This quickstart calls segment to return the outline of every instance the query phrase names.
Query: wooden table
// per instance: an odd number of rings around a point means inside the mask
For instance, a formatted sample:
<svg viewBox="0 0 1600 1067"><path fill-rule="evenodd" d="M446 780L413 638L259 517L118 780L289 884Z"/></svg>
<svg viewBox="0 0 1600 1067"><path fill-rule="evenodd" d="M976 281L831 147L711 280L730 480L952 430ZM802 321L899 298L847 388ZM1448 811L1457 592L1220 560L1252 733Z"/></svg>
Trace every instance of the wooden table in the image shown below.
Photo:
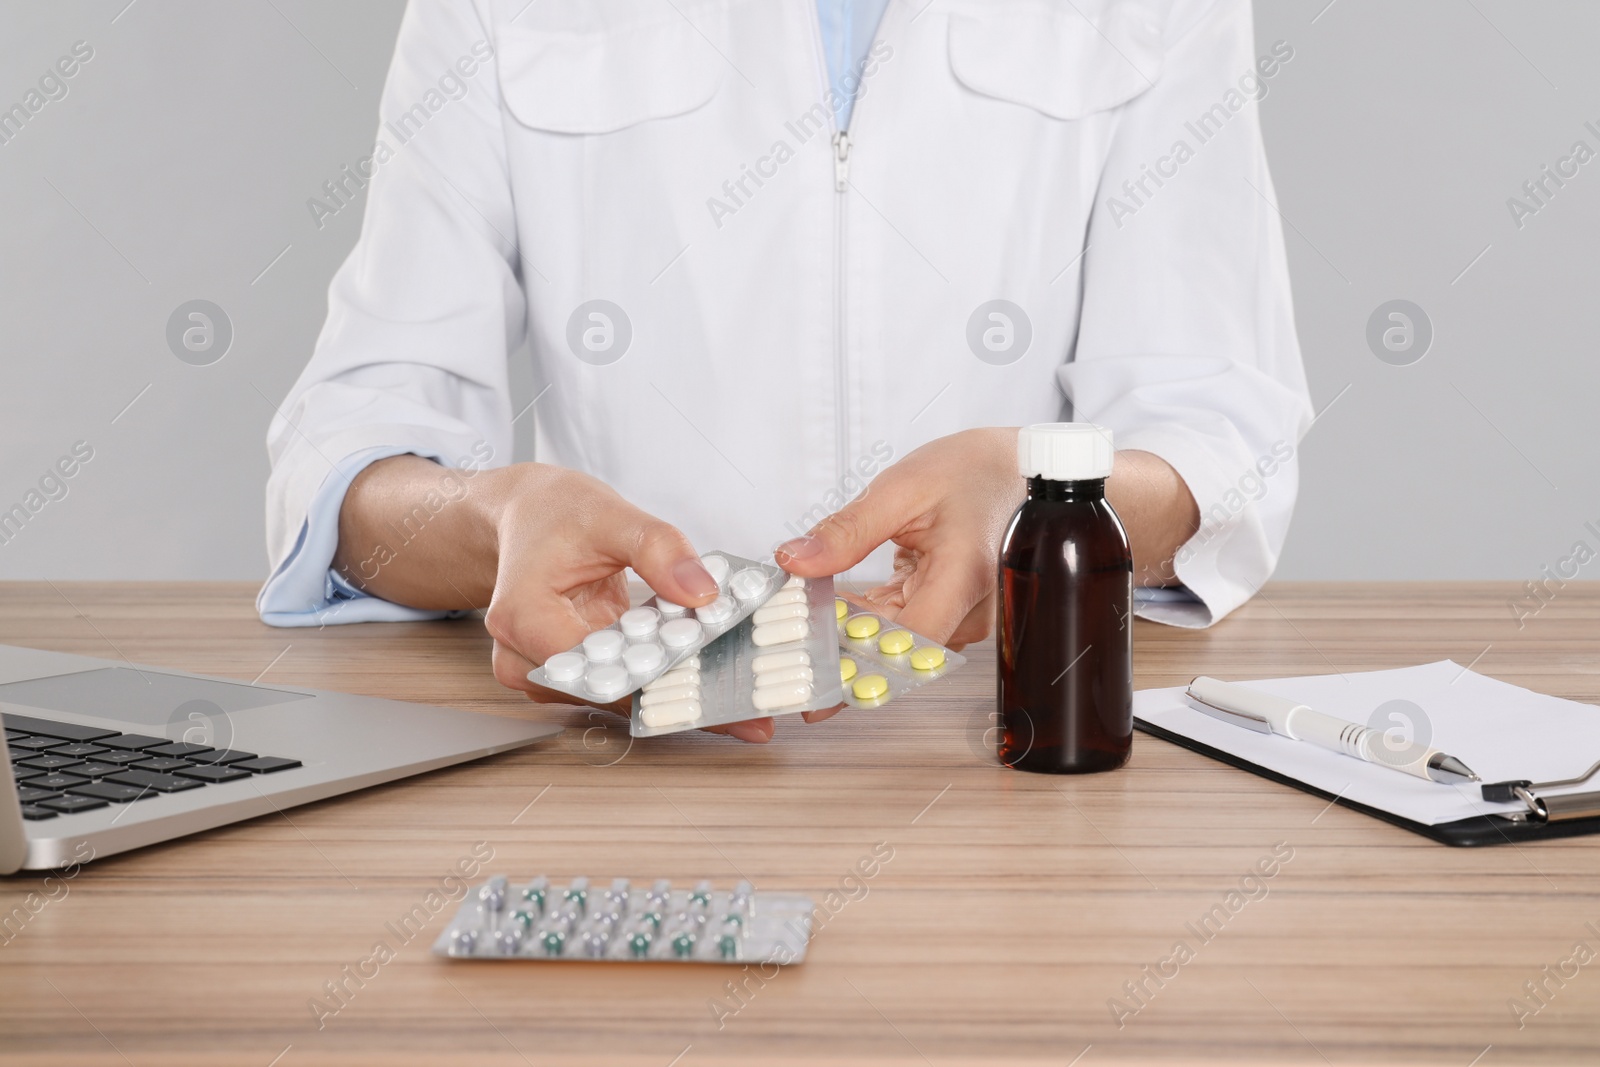
<svg viewBox="0 0 1600 1067"><path fill-rule="evenodd" d="M1523 848L1451 849L1140 734L1127 771L1073 780L1005 771L984 750L993 685L993 650L983 646L950 682L873 714L849 713L817 727L784 718L768 747L690 733L632 744L572 710L530 705L492 682L482 626L474 621L282 631L259 624L244 585L14 584L0 588L0 641L280 684L319 686L517 716L558 717L577 728L547 744L87 865L63 890L34 875L0 879L0 910L49 887L58 895L0 950L0 1061L21 1064L525 1064L978 1063L1228 1062L1509 1064L1600 1060L1600 958L1577 971L1520 1030L1508 1003L1583 942L1600 951L1600 840L1576 839ZM876 846L894 857L838 904L813 941L807 961L730 1000L724 983L743 975L723 967L444 963L428 953L444 915L408 944L387 931L461 858L492 847L491 869L515 874L749 878L762 888L807 890L823 901ZM1201 672L1239 678L1378 669L1450 658L1488 674L1565 697L1600 703L1600 587L1570 584L1520 630L1508 605L1523 593L1511 585L1277 585L1210 632L1137 625L1137 685L1174 686ZM1188 929L1275 848L1293 856L1209 942ZM1119 1028L1107 1003L1141 980L1150 994ZM346 977L385 939L397 956L359 984ZM1193 955L1157 988L1142 968L1160 966L1182 939Z"/></svg>

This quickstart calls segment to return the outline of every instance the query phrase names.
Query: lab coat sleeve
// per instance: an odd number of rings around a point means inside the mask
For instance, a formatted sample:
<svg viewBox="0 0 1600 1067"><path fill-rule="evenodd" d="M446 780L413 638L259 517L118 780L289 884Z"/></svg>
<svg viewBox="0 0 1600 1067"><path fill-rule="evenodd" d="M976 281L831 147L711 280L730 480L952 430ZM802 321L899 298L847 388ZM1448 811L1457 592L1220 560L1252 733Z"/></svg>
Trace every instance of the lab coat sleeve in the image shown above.
<svg viewBox="0 0 1600 1067"><path fill-rule="evenodd" d="M265 503L270 575L256 602L263 621L282 626L441 617L443 612L421 611L364 596L329 570L337 543L337 521L346 488L363 466L387 456L410 453L472 471L509 462L512 442L507 355L521 340L526 311L519 280L523 257L517 248L490 23L479 2L412 0L406 11L380 104L379 127L371 157L335 176L344 197L323 196L307 206L323 226L365 182L367 197L361 237L330 285L328 316L311 359L271 423L267 439L271 468ZM401 554L407 533L398 533L390 551Z"/></svg>
<svg viewBox="0 0 1600 1067"><path fill-rule="evenodd" d="M1294 72L1283 42L1261 54L1276 61L1273 78L1258 70L1249 0L1178 1L1163 33L1164 60L1152 86L1124 106L1114 133L1087 237L1082 279L1083 311L1073 360L1058 372L1077 419L1109 426L1118 449L1151 451L1180 473L1199 506L1202 528L1176 555L1176 576L1192 597L1142 596L1139 615L1178 626L1207 627L1251 597L1277 565L1289 524L1298 485L1297 445L1313 418L1293 318L1283 236L1263 147L1255 94Z"/></svg>

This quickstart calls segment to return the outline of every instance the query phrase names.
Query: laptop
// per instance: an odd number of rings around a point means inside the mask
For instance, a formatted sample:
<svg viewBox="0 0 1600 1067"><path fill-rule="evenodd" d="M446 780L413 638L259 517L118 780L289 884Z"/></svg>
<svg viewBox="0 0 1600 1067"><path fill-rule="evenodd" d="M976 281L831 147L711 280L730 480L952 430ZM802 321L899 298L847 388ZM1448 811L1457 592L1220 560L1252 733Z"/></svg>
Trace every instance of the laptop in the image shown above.
<svg viewBox="0 0 1600 1067"><path fill-rule="evenodd" d="M10 756L0 771L0 873L68 866L537 742L559 733L561 727L417 704L294 687L265 686L99 659L0 645L0 711Z"/></svg>

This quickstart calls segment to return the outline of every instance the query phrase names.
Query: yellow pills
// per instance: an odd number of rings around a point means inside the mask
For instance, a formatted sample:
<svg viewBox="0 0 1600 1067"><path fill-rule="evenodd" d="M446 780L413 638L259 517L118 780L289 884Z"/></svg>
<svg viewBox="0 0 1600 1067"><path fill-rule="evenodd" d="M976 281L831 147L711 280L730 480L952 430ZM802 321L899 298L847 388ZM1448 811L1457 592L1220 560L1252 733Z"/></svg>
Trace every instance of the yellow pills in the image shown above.
<svg viewBox="0 0 1600 1067"><path fill-rule="evenodd" d="M863 614L851 618L847 621L845 627L846 633L850 638L861 639L870 637L878 633L881 625L879 620L875 615Z"/></svg>
<svg viewBox="0 0 1600 1067"><path fill-rule="evenodd" d="M944 650L937 646L924 646L912 652L909 661L913 668L922 671L930 671L936 669L944 664L946 659Z"/></svg>
<svg viewBox="0 0 1600 1067"><path fill-rule="evenodd" d="M909 631L896 629L883 633L878 642L878 647L881 652L891 655L897 655L909 651L913 645L913 638Z"/></svg>
<svg viewBox="0 0 1600 1067"><path fill-rule="evenodd" d="M850 682L858 673L858 668L856 662L852 659L848 657L840 657L840 670L841 684Z"/></svg>
<svg viewBox="0 0 1600 1067"><path fill-rule="evenodd" d="M852 686L852 693L858 700L872 700L886 695L889 687L887 678L881 674L870 674L861 676L855 680Z"/></svg>
<svg viewBox="0 0 1600 1067"><path fill-rule="evenodd" d="M836 598L836 621L843 621L846 617L848 613L848 603L841 598Z"/></svg>

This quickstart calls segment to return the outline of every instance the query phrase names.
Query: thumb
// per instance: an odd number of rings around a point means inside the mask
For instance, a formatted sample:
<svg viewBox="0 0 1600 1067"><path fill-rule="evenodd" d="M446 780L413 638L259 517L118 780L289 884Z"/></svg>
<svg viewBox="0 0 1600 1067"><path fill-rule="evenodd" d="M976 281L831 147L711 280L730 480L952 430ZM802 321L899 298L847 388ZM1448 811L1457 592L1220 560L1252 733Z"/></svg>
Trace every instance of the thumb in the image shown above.
<svg viewBox="0 0 1600 1067"><path fill-rule="evenodd" d="M631 567L649 587L665 600L690 607L702 606L715 598L719 591L718 583L706 569L686 536L675 527L630 505L624 505L625 511L608 524L611 534L605 549L617 565Z"/></svg>
<svg viewBox="0 0 1600 1067"><path fill-rule="evenodd" d="M804 577L818 577L837 574L852 568L878 547L904 530L914 515L914 501L907 498L891 468L874 480L860 496L816 525L805 535L780 545L775 551L775 561L789 573Z"/></svg>

